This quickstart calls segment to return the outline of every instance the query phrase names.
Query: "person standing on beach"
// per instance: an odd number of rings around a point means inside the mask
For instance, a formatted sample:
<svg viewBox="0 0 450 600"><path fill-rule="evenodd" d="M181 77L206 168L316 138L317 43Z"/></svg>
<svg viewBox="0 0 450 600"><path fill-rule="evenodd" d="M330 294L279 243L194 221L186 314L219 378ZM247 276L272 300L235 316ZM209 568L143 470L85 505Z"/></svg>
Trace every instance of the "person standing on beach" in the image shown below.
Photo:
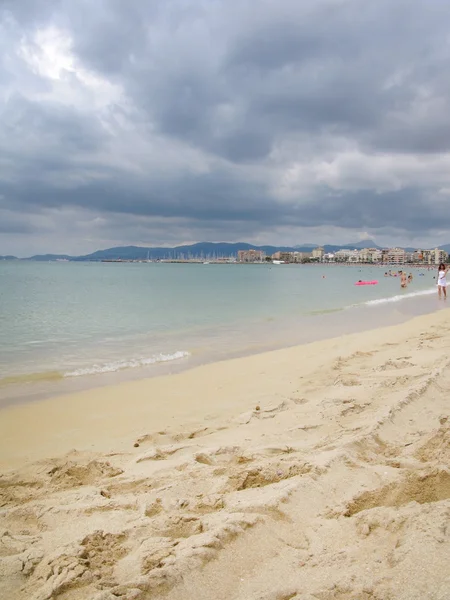
<svg viewBox="0 0 450 600"><path fill-rule="evenodd" d="M438 297L441 298L443 293L444 298L448 297L447 296L446 291L447 283L446 279L446 275L449 269L449 268L444 265L446 264L441 263L438 268L438 280L437 284L438 288Z"/></svg>
<svg viewBox="0 0 450 600"><path fill-rule="evenodd" d="M401 276L401 288L406 288L407 286L407 277L406 272L402 271L400 272Z"/></svg>

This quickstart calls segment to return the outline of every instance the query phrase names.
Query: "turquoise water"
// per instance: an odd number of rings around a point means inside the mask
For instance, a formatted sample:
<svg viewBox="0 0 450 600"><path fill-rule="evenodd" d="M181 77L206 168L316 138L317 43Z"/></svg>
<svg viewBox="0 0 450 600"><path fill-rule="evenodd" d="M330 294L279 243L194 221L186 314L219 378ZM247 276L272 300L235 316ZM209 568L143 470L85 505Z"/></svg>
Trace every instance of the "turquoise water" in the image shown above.
<svg viewBox="0 0 450 600"><path fill-rule="evenodd" d="M399 279L383 277L386 268L331 266L207 264L115 263L43 263L2 261L0 265L0 330L2 343L0 349L0 382L2 387L26 380L73 378L142 368L163 363L179 363L195 359L201 362L228 354L236 354L264 347L287 345L325 336L324 328L331 329L345 322L350 326L358 313L356 307L365 307L363 321L372 320L381 308L399 313L415 298L429 299L428 309L433 311L435 302L434 271L414 270L414 281L406 291L400 290ZM356 287L354 283L358 280L379 279L377 286Z"/></svg>

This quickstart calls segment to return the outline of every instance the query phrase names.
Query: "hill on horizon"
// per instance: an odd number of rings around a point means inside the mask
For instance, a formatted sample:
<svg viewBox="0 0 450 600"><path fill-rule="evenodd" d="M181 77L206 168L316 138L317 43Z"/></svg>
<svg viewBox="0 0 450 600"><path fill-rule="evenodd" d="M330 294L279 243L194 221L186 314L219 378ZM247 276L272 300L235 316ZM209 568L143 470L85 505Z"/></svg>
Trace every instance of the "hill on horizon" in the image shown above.
<svg viewBox="0 0 450 600"><path fill-rule="evenodd" d="M362 240L353 244L348 245L343 247L350 247L353 249L362 249L369 248L382 249L382 247L376 244L373 240L369 239L370 240Z"/></svg>
<svg viewBox="0 0 450 600"><path fill-rule="evenodd" d="M148 258L153 260L164 259L190 258L227 257L236 257L239 250L263 250L267 255L271 255L278 251L298 251L309 252L318 245L309 243L304 245L288 246L262 245L258 246L244 242L235 243L219 242L200 242L194 244L171 247L120 246L99 250L86 255L76 256L57 254L46 254L31 256L26 260L43 261L61 260L78 261L125 260L144 260ZM339 245L323 245L325 252L334 253L341 249L356 249L373 248L382 249L372 240L365 240L354 243ZM450 244L440 247L450 253ZM412 248L404 248L408 251L415 250Z"/></svg>

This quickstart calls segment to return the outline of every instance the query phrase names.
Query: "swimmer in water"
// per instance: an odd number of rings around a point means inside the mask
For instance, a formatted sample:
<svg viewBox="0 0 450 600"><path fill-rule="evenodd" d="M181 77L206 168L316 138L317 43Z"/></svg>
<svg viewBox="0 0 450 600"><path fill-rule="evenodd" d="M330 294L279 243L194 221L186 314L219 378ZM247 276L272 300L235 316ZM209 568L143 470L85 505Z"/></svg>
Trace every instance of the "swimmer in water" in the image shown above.
<svg viewBox="0 0 450 600"><path fill-rule="evenodd" d="M400 274L401 272L400 278L401 276L401 288L406 288L408 283L407 278L407 276L405 272L401 271Z"/></svg>
<svg viewBox="0 0 450 600"><path fill-rule="evenodd" d="M408 276L408 283L411 283L413 279L413 276L411 272Z"/></svg>

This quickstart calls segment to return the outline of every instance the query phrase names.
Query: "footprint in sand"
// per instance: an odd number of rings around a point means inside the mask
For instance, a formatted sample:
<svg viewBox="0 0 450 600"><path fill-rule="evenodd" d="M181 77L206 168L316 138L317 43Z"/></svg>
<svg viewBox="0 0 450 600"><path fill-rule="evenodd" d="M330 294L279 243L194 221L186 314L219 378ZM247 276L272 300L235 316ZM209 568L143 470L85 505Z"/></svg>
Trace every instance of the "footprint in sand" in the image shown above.
<svg viewBox="0 0 450 600"><path fill-rule="evenodd" d="M12 505L16 506L27 503L33 500L41 494L45 493L46 487L43 481L22 479L22 478L14 476L10 477L0 476L0 508Z"/></svg>
<svg viewBox="0 0 450 600"><path fill-rule="evenodd" d="M352 362L359 360L357 359L362 359L372 357L375 353L370 351L366 352L361 351L357 351L352 354L346 357L339 356L332 366L332 370L340 370L349 363Z"/></svg>
<svg viewBox="0 0 450 600"><path fill-rule="evenodd" d="M420 337L421 340L427 340L431 341L432 340L440 339L444 336L441 335L430 333L426 334L422 334Z"/></svg>
<svg viewBox="0 0 450 600"><path fill-rule="evenodd" d="M204 531L204 525L202 521L198 516L192 515L175 515L169 516L163 515L160 517L152 520L151 528L156 536L179 539L180 538L187 538L193 535L196 535Z"/></svg>
<svg viewBox="0 0 450 600"><path fill-rule="evenodd" d="M340 415L341 417L345 417L349 415L354 415L358 414L362 412L368 407L370 406L370 403L358 404L360 403L353 402L349 402L346 407L341 410Z"/></svg>
<svg viewBox="0 0 450 600"><path fill-rule="evenodd" d="M303 463L298 461L284 462L280 460L271 464L238 471L228 477L228 491L239 491L251 488L261 488L300 475L304 475L312 471L312 465L308 463Z"/></svg>
<svg viewBox="0 0 450 600"><path fill-rule="evenodd" d="M299 596L299 592L295 589L286 588L284 589L270 592L264 595L258 596L258 600L302 600L305 598L303 595ZM312 596L309 597L313 600ZM305 599L309 600L309 598Z"/></svg>
<svg viewBox="0 0 450 600"><path fill-rule="evenodd" d="M166 460L182 450L188 447L184 445L170 445L172 446L160 447L154 448L136 458L136 463L139 463L147 461L153 461Z"/></svg>
<svg viewBox="0 0 450 600"><path fill-rule="evenodd" d="M99 480L112 478L117 476L123 474L123 470L112 466L109 462L105 462L93 460L85 464L78 463L71 461L67 461L54 465L48 472L51 485L59 489L66 489L88 485L98 484Z"/></svg>
<svg viewBox="0 0 450 600"><path fill-rule="evenodd" d="M436 502L450 498L450 472L442 469L434 469L434 470L417 473L410 473L402 480L388 484L379 489L365 492L355 497L352 501L348 503L345 511L344 516L350 517L362 511L379 507L398 507L413 501L422 504Z"/></svg>
<svg viewBox="0 0 450 600"><path fill-rule="evenodd" d="M407 360L395 359L394 360L390 359L376 369L380 371L392 370L403 369L416 366L415 364Z"/></svg>
<svg viewBox="0 0 450 600"><path fill-rule="evenodd" d="M306 398L302 397L293 397L289 399L293 404L298 405L303 405L308 403L310 401Z"/></svg>
<svg viewBox="0 0 450 600"><path fill-rule="evenodd" d="M284 400L278 404L265 406L257 405L254 410L251 410L241 414L233 420L236 423L243 425L249 424L253 419L270 419L274 418L281 412L288 410L291 402L296 403L295 401L288 400Z"/></svg>
<svg viewBox="0 0 450 600"><path fill-rule="evenodd" d="M419 373L418 375L407 375L395 376L382 380L378 383L378 387L391 389L392 388L400 388L404 387L404 388L408 387L412 383L421 377Z"/></svg>
<svg viewBox="0 0 450 600"><path fill-rule="evenodd" d="M153 433L143 435L136 439L137 447L147 444L157 445L166 444L175 444L184 441L213 434L227 428L223 427L216 428L206 427L199 428L192 431L184 432L178 432L170 433L169 431L165 430Z"/></svg>
<svg viewBox="0 0 450 600"><path fill-rule="evenodd" d="M342 374L337 377L333 383L333 385L337 386L352 387L361 385L361 383L357 376L353 374Z"/></svg>
<svg viewBox="0 0 450 600"><path fill-rule="evenodd" d="M422 462L436 461L444 465L450 465L450 423L447 417L441 417L441 427L430 436L427 440L413 455Z"/></svg>
<svg viewBox="0 0 450 600"><path fill-rule="evenodd" d="M77 588L85 581L97 581L107 578L110 582L115 564L126 555L127 551L124 544L127 538L127 533L105 533L101 531L96 531L88 535L77 545L65 548L61 554L47 556L37 565L27 583L30 589L39 587L39 595L35 598L51 598L59 596L63 591L68 593L72 589Z"/></svg>

